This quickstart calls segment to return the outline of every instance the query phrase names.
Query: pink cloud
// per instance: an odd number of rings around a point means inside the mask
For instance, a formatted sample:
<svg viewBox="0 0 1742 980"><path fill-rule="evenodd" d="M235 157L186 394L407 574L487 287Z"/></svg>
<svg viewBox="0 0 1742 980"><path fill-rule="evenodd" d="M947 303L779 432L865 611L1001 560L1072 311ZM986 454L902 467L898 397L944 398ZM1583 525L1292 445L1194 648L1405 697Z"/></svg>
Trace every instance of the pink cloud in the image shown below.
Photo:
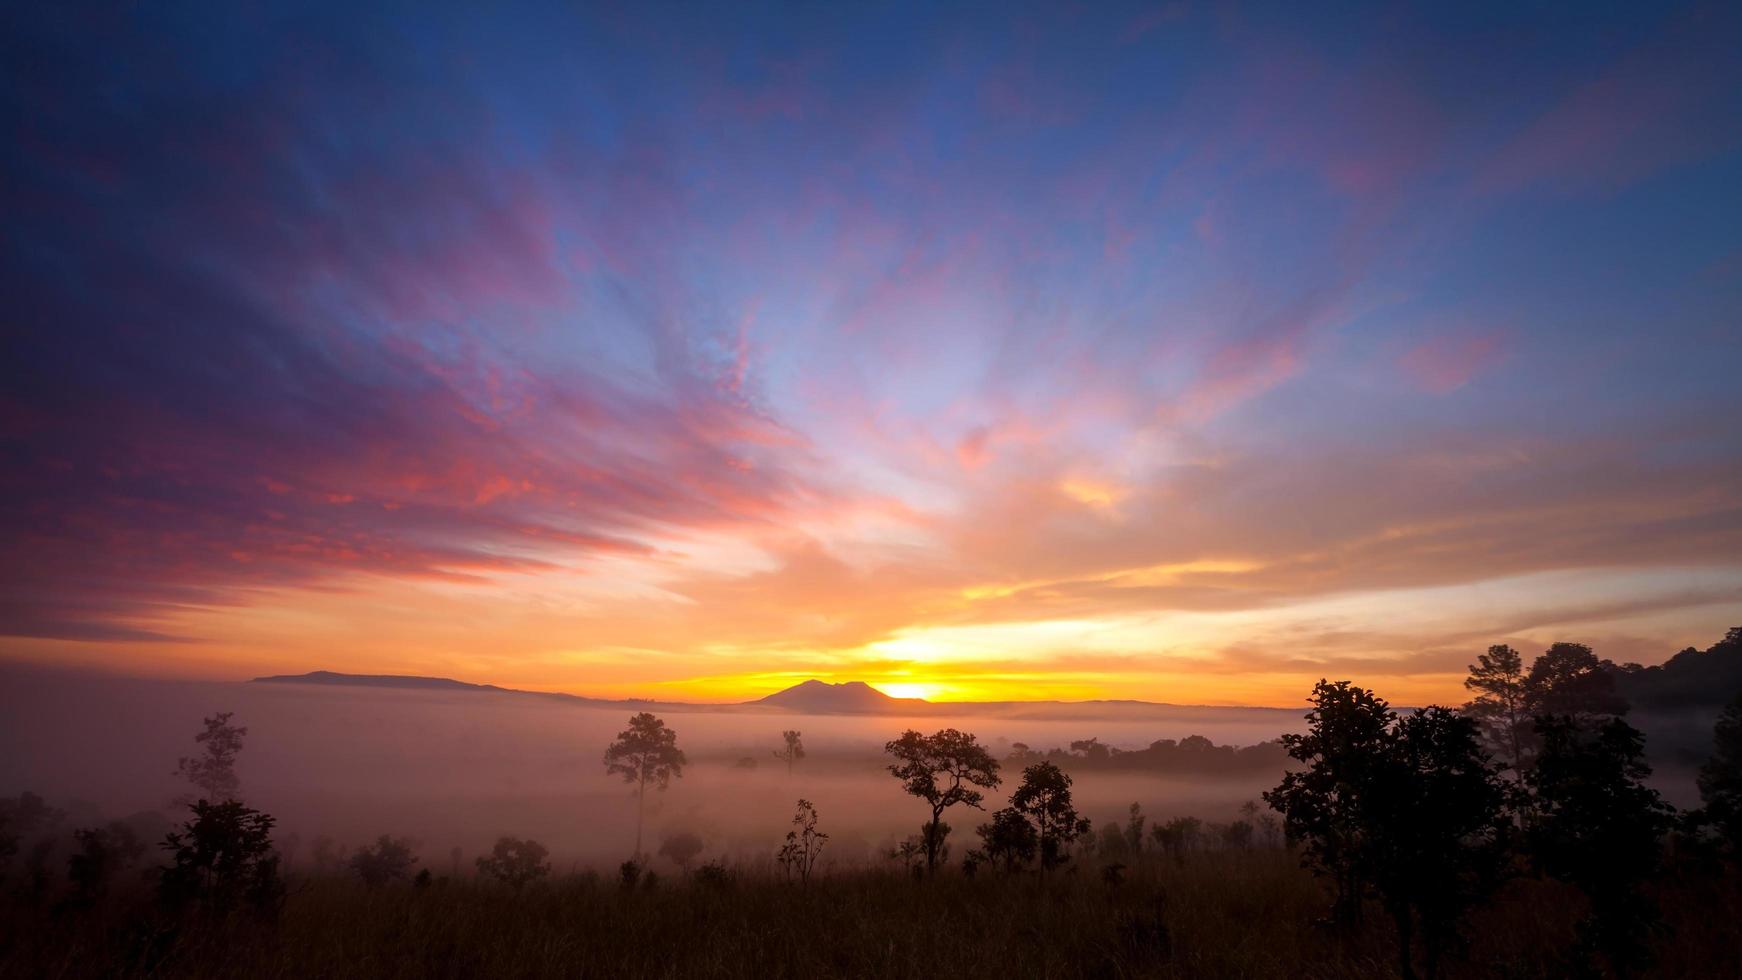
<svg viewBox="0 0 1742 980"><path fill-rule="evenodd" d="M1503 334L1497 331L1446 333L1432 338L1403 353L1398 360L1399 366L1425 390L1435 394L1447 394L1465 385L1478 375L1496 365L1504 358L1506 345Z"/></svg>

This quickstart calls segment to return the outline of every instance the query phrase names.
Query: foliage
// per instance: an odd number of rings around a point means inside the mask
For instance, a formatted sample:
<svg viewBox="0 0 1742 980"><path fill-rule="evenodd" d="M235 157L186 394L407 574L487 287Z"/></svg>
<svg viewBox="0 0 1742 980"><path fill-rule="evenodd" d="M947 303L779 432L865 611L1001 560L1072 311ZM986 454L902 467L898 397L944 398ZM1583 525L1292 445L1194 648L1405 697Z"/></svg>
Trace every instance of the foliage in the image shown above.
<svg viewBox="0 0 1742 980"><path fill-rule="evenodd" d="M230 725L233 712L222 712L204 719L204 730L195 735L194 740L203 747L203 754L195 757L181 757L173 774L185 778L197 788L199 799L221 802L239 799L240 780L235 771L235 762L249 729Z"/></svg>
<svg viewBox="0 0 1742 980"><path fill-rule="evenodd" d="M1183 864L1184 854L1196 848L1201 840L1202 830L1202 823L1199 818L1187 816L1152 825L1151 836L1155 843L1165 853L1173 857L1176 864Z"/></svg>
<svg viewBox="0 0 1742 980"><path fill-rule="evenodd" d="M811 875L829 835L818 830L818 815L816 809L808 800L799 799L792 821L793 829L788 831L783 844L777 854L777 861L788 881L796 876L803 885L808 885Z"/></svg>
<svg viewBox="0 0 1742 980"><path fill-rule="evenodd" d="M972 734L951 728L927 736L909 729L898 738L887 743L884 749L897 760L888 766L889 772L902 782L906 792L925 801L931 809L931 817L922 836L928 872L934 871L944 857L943 844L947 831L942 825L942 815L950 806L965 805L983 809L984 795L978 790L999 785L998 764Z"/></svg>
<svg viewBox="0 0 1742 980"><path fill-rule="evenodd" d="M1419 923L1429 976L1436 975L1442 956L1461 941L1459 927L1471 908L1490 895L1501 880L1510 821L1504 815L1506 792L1482 749L1476 721L1444 707L1428 707L1400 721L1395 730L1386 770L1369 800L1373 808L1367 819L1371 855L1367 858L1372 879L1397 928L1404 976L1412 975L1411 935Z"/></svg>
<svg viewBox="0 0 1742 980"><path fill-rule="evenodd" d="M73 888L72 901L78 904L87 904L101 898L115 876L137 862L145 853L145 844L129 825L116 820L104 826L74 830L73 835L77 848L68 860L68 876Z"/></svg>
<svg viewBox="0 0 1742 980"><path fill-rule="evenodd" d="M363 881L368 888L375 888L410 877L412 866L418 862L410 841L384 834L377 839L374 845L361 848L350 858L349 866Z"/></svg>
<svg viewBox="0 0 1742 980"><path fill-rule="evenodd" d="M1732 857L1742 857L1742 693L1723 712L1714 726L1712 754L1699 771L1698 786L1704 807L1703 818L1716 828Z"/></svg>
<svg viewBox="0 0 1742 980"><path fill-rule="evenodd" d="M1301 843L1303 862L1316 874L1332 880L1334 891L1333 915L1345 929L1358 920L1368 870L1363 859L1368 827L1367 796L1385 775L1383 767L1395 715L1384 700L1344 680L1334 684L1321 680L1313 689L1306 733L1282 736L1290 756L1306 765L1305 769L1289 771L1276 789L1264 793L1264 800L1282 815L1288 839Z"/></svg>
<svg viewBox="0 0 1742 980"><path fill-rule="evenodd" d="M1079 816L1073 805L1070 776L1050 762L1041 762L1024 769L1022 781L1011 797L1010 807L1034 824L1042 870L1048 872L1068 861L1070 844L1090 831L1090 821Z"/></svg>
<svg viewBox="0 0 1742 980"><path fill-rule="evenodd" d="M996 811L989 822L980 825L977 829L982 845L977 855L1007 874L1026 868L1038 852L1038 835L1026 816L1013 808L1007 808Z"/></svg>
<svg viewBox="0 0 1742 980"><path fill-rule="evenodd" d="M1614 664L1599 660L1589 646L1576 643L1557 642L1535 660L1525 681L1524 690L1525 705L1531 717L1556 716L1570 717L1580 724L1593 723L1602 717L1625 715L1629 704L1616 692Z"/></svg>
<svg viewBox="0 0 1742 980"><path fill-rule="evenodd" d="M652 713L642 712L632 716L628 728L621 732L606 750L603 759L608 774L621 776L625 782L637 786L637 815L635 853L637 859L641 856L642 833L646 789L650 783L659 791L665 790L673 778L680 778L687 760L683 752L676 747L676 733Z"/></svg>
<svg viewBox="0 0 1742 980"><path fill-rule="evenodd" d="M1291 772L1264 798L1283 814L1289 837L1302 845L1303 861L1316 873L1334 882L1336 920L1346 928L1358 921L1362 901L1370 889L1380 897L1396 928L1400 972L1414 976L1414 938L1419 925L1430 975L1436 972L1443 954L1459 940L1459 925L1474 904L1489 894L1500 879L1507 823L1502 808L1507 795L1482 748L1476 720L1443 707L1426 707L1399 721L1384 700L1352 684L1320 682L1315 688L1307 733L1285 737L1294 756L1308 768Z"/></svg>
<svg viewBox="0 0 1742 980"><path fill-rule="evenodd" d="M550 868L546 860L549 850L534 840L504 836L497 839L490 855L478 858L475 863L480 874L498 881L518 892L526 885L549 874Z"/></svg>
<svg viewBox="0 0 1742 980"><path fill-rule="evenodd" d="M1644 781L1651 773L1643 757L1643 736L1619 717L1593 730L1568 717L1541 717L1535 726L1542 750L1527 778L1533 794L1527 837L1531 853L1542 870L1581 889L1591 900L1591 911L1581 928L1587 946L1603 953L1616 973L1626 972L1643 963L1656 911L1640 887L1660 869L1661 839L1671 823L1670 809Z"/></svg>
<svg viewBox="0 0 1742 980"><path fill-rule="evenodd" d="M192 805L193 818L168 836L163 846L172 853L172 864L159 878L160 894L171 907L196 907L221 914L245 906L262 913L274 913L283 899L284 887L279 876L279 858L273 853L271 835L274 818L234 800L214 804L201 799Z"/></svg>
<svg viewBox="0 0 1742 980"><path fill-rule="evenodd" d="M1465 688L1475 693L1475 697L1463 706L1463 713L1477 721L1490 754L1505 761L1515 774L1521 777L1529 737L1531 720L1526 701L1526 678L1520 653L1509 645L1493 645L1469 667L1469 675L1464 682Z"/></svg>

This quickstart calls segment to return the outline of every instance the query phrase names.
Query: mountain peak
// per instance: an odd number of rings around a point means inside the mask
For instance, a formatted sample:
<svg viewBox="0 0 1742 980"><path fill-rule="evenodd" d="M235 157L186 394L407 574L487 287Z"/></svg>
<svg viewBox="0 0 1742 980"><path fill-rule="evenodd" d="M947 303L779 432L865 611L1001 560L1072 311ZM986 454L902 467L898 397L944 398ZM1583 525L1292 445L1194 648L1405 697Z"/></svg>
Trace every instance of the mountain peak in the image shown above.
<svg viewBox="0 0 1742 980"><path fill-rule="evenodd" d="M926 704L922 699L892 697L860 680L832 683L815 679L810 679L760 699L754 703L816 713L881 713Z"/></svg>

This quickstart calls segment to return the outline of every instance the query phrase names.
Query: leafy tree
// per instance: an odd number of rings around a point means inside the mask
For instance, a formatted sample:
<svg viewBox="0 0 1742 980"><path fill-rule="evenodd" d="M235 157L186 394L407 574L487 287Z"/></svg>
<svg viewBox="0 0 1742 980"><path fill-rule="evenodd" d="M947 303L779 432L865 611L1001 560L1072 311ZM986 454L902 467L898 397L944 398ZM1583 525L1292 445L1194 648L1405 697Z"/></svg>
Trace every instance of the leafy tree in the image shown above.
<svg viewBox="0 0 1742 980"><path fill-rule="evenodd" d="M1202 832L1202 823L1197 817L1179 817L1166 822L1152 825L1151 836L1158 847L1165 853L1173 857L1177 864L1183 864L1184 854L1197 846Z"/></svg>
<svg viewBox="0 0 1742 980"><path fill-rule="evenodd" d="M793 829L786 834L785 841L777 854L777 859L789 881L796 875L802 884L806 885L829 835L818 830L818 817L816 809L808 800L799 799L792 822Z"/></svg>
<svg viewBox="0 0 1742 980"><path fill-rule="evenodd" d="M1079 816L1073 805L1070 776L1050 762L1041 762L1024 769L1022 781L1011 797L1010 807L1032 822L1035 827L1042 870L1047 873L1069 860L1068 850L1072 843L1090 830L1090 821Z"/></svg>
<svg viewBox="0 0 1742 980"><path fill-rule="evenodd" d="M550 868L546 860L549 850L536 841L503 836L496 841L490 854L476 859L476 866L480 874L493 878L518 892L527 884L549 874Z"/></svg>
<svg viewBox="0 0 1742 980"><path fill-rule="evenodd" d="M233 712L223 712L204 719L204 730L195 735L194 740L203 747L203 754L196 757L181 757L173 774L185 778L198 789L197 798L216 803L239 799L239 779L233 767L249 729L230 725Z"/></svg>
<svg viewBox="0 0 1742 980"><path fill-rule="evenodd" d="M627 729L620 733L603 755L607 773L621 776L625 782L637 786L637 815L635 853L638 859L641 854L645 793L650 782L659 791L666 790L672 778L681 777L683 767L687 761L683 752L676 747L676 733L661 720L646 711L633 716Z"/></svg>
<svg viewBox="0 0 1742 980"><path fill-rule="evenodd" d="M128 824L115 821L103 826L76 830L72 833L78 849L68 859L69 879L73 887L72 901L79 904L89 904L102 897L109 883L117 874L136 863L144 854L145 844Z"/></svg>
<svg viewBox="0 0 1742 980"><path fill-rule="evenodd" d="M1369 827L1367 799L1376 783L1387 775L1384 769L1395 715L1383 699L1346 681L1332 683L1322 680L1313 688L1307 733L1282 736L1289 755L1307 766L1287 773L1277 788L1264 794L1265 801L1282 815L1287 836L1302 845L1302 861L1314 874L1331 880L1334 890L1333 917L1345 928L1359 920L1367 870L1363 852Z"/></svg>
<svg viewBox="0 0 1742 980"><path fill-rule="evenodd" d="M1566 716L1581 724L1591 724L1604 717L1625 715L1629 704L1616 692L1613 665L1598 659L1590 647L1583 644L1561 642L1554 644L1532 664L1524 689L1525 705L1531 717Z"/></svg>
<svg viewBox="0 0 1742 980"><path fill-rule="evenodd" d="M1082 740L1075 740L1070 743L1071 752L1090 762L1105 762L1111 755L1110 748L1099 741L1098 736Z"/></svg>
<svg viewBox="0 0 1742 980"><path fill-rule="evenodd" d="M169 833L163 846L172 852L172 864L159 879L160 895L173 907L196 906L212 912L226 913L244 904L262 913L276 913L285 892L279 876L279 861L272 847L271 832L275 822L271 816L232 800L215 804L201 799L190 806L194 817L176 831Z"/></svg>
<svg viewBox="0 0 1742 980"><path fill-rule="evenodd" d="M1656 873L1661 859L1661 839L1671 822L1671 810L1644 781L1651 773L1643 754L1643 735L1618 717L1593 730L1569 716L1539 718L1534 728L1542 746L1537 761L1527 776L1533 806L1526 832L1531 854L1544 872L1575 885L1591 899L1591 911L1580 928L1586 949L1603 952L1615 974L1625 973L1645 963L1649 936L1657 911L1640 887Z"/></svg>
<svg viewBox="0 0 1742 980"><path fill-rule="evenodd" d="M949 807L961 804L983 809L983 796L979 788L993 788L999 784L998 764L972 734L944 728L930 737L910 729L886 745L886 751L897 760L888 766L890 773L902 781L905 791L925 801L931 809L931 816L922 834L927 872L934 872L943 854L944 840L948 832L941 817Z"/></svg>
<svg viewBox="0 0 1742 980"><path fill-rule="evenodd" d="M1526 680L1520 652L1506 645L1493 645L1469 667L1470 674L1464 682L1465 688L1476 694L1463 708L1464 713L1477 720L1486 744L1493 755L1505 762L1521 780L1531 720L1526 699Z"/></svg>
<svg viewBox="0 0 1742 980"><path fill-rule="evenodd" d="M1469 909L1490 894L1501 878L1509 820L1504 815L1505 790L1481 746L1477 721L1447 708L1429 706L1398 722L1388 748L1390 755L1366 796L1366 864L1375 886L1398 931L1402 974L1413 977L1412 939L1419 922L1428 976L1436 976L1443 955L1460 940L1459 927Z"/></svg>
<svg viewBox="0 0 1742 980"><path fill-rule="evenodd" d="M1034 858L1038 849L1038 838L1034 827L1024 815L1011 807L995 811L990 822L978 826L977 831L983 845L976 854L1007 874L1025 868Z"/></svg>
<svg viewBox="0 0 1742 980"><path fill-rule="evenodd" d="M1698 786L1704 807L1704 819L1715 827L1733 857L1742 857L1742 693L1723 710L1714 728L1712 754L1699 771Z"/></svg>
<svg viewBox="0 0 1742 980"><path fill-rule="evenodd" d="M774 753L774 757L781 760L785 763L790 778L795 763L805 758L805 751L801 738L801 732L794 730L786 730L781 733L785 744L782 749Z"/></svg>
<svg viewBox="0 0 1742 980"><path fill-rule="evenodd" d="M412 868L418 860L414 853L410 841L382 834L373 845L361 848L350 858L349 866L363 881L366 887L372 889L410 877Z"/></svg>
<svg viewBox="0 0 1742 980"><path fill-rule="evenodd" d="M1345 926L1357 920L1367 890L1375 891L1397 928L1400 973L1414 977L1414 946L1419 924L1429 975L1436 975L1443 954L1458 940L1458 928L1469 908L1488 894L1499 880L1508 822L1502 814L1506 792L1481 745L1477 721L1450 709L1429 706L1400 721L1381 698L1347 682L1316 685L1306 734L1284 736L1292 754L1309 768L1291 772L1264 798L1283 815L1290 838L1303 843L1303 862L1335 885L1334 916Z"/></svg>
<svg viewBox="0 0 1742 980"><path fill-rule="evenodd" d="M687 873L690 864L702 851L705 846L701 838L694 833L686 832L678 832L663 839L658 853L672 861Z"/></svg>

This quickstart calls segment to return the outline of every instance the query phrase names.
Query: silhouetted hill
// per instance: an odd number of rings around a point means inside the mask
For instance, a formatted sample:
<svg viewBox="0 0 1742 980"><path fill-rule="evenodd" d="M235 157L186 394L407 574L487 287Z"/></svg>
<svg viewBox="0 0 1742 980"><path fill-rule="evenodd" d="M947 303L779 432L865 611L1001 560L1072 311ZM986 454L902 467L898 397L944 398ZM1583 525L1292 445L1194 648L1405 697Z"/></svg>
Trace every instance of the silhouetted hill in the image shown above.
<svg viewBox="0 0 1742 980"><path fill-rule="evenodd" d="M872 714L911 711L917 708L929 706L929 702L915 698L894 698L861 681L852 681L834 684L812 679L762 698L753 703L818 714Z"/></svg>
<svg viewBox="0 0 1742 980"><path fill-rule="evenodd" d="M1724 638L1704 651L1688 647L1660 666L1642 667L1634 664L1613 668L1617 689L1635 708L1648 711L1700 707L1721 708L1742 693L1742 626L1729 629Z"/></svg>
<svg viewBox="0 0 1742 980"><path fill-rule="evenodd" d="M467 682L446 678L411 675L365 675L319 670L303 674L262 676L253 679L253 683L292 684L400 689L425 691L520 695L556 699L587 705L622 705L676 707L684 706L638 699L613 700L592 698L564 693L531 691Z"/></svg>
<svg viewBox="0 0 1742 980"><path fill-rule="evenodd" d="M1279 731L1292 727L1301 718L1304 708L1201 706L1130 700L1050 701L979 701L935 702L922 699L892 697L859 680L833 684L812 679L757 700L737 703L699 703L634 699L610 700L562 693L532 691L425 676L350 674L325 670L293 675L257 677L252 683L314 685L540 697L593 706L632 706L677 711L721 711L774 709L821 714L893 714L952 716L970 712L1036 720L1077 720L1090 721L1157 717L1163 715L1173 720L1224 719L1234 716L1275 719Z"/></svg>
<svg viewBox="0 0 1742 980"><path fill-rule="evenodd" d="M296 675L277 675L254 678L255 683L287 683L402 688L426 690L455 690L504 693L532 693L514 691L494 685L475 684L446 678L409 675L361 675L320 670Z"/></svg>

